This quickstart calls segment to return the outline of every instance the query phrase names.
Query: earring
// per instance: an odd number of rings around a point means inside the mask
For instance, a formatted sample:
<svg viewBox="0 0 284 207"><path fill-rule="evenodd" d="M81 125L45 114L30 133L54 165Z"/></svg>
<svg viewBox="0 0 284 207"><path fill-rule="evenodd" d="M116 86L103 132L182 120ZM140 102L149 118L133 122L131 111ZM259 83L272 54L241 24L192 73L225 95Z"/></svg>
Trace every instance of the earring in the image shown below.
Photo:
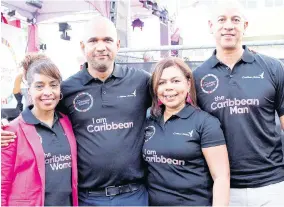
<svg viewBox="0 0 284 207"><path fill-rule="evenodd" d="M158 98L158 106L161 106L163 104Z"/></svg>
<svg viewBox="0 0 284 207"><path fill-rule="evenodd" d="M188 103L192 105L192 100L189 93L187 93L186 103Z"/></svg>
<svg viewBox="0 0 284 207"><path fill-rule="evenodd" d="M61 91L60 95L60 99L58 100L62 100L63 99L63 95Z"/></svg>

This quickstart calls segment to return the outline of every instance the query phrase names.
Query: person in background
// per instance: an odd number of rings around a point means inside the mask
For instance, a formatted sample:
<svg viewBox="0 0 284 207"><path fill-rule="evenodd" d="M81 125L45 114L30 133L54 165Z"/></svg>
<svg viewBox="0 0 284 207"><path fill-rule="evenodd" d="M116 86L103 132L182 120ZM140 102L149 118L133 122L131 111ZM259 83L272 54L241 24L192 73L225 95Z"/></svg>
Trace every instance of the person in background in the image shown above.
<svg viewBox="0 0 284 207"><path fill-rule="evenodd" d="M78 206L77 183L77 155L76 142L71 123L66 115L56 112L55 108L62 97L60 90L60 84L62 80L60 73L56 65L49 59L43 55L30 54L25 56L23 63L24 67L24 72L28 85L28 92L32 101L32 105L24 109L20 116L8 124L4 129L12 132L18 137L7 146L1 148L1 206Z"/></svg>
<svg viewBox="0 0 284 207"><path fill-rule="evenodd" d="M146 62L152 62L154 60L153 55L151 52L145 52L143 55L143 61Z"/></svg>
<svg viewBox="0 0 284 207"><path fill-rule="evenodd" d="M23 77L23 73L21 73L17 75L14 82L13 93L14 96L17 102L17 106L16 107L20 112L23 111L23 105L22 100L23 96L21 92L21 85Z"/></svg>
<svg viewBox="0 0 284 207"><path fill-rule="evenodd" d="M216 45L216 49L211 57L194 71L194 75L197 92L197 96L198 102L201 108L219 119L225 135L230 162L231 178L230 206L284 206L284 198L283 194L284 184L284 166L281 135L276 129L275 111L277 113L283 130L284 128L284 65L278 60L271 57L250 51L243 43L243 37L248 25L244 10L237 1L218 1L212 9L212 14L208 24L215 39Z"/></svg>
<svg viewBox="0 0 284 207"><path fill-rule="evenodd" d="M148 170L148 175L147 180L150 205L166 206L164 205L177 206L185 205L190 206L228 206L229 199L230 181L228 156L224 136L219 123L218 119L199 109L196 104L196 94L192 72L185 62L178 58L170 57L161 61L156 65L151 80L152 102L151 117L147 120L143 151L143 158L147 162Z"/></svg>

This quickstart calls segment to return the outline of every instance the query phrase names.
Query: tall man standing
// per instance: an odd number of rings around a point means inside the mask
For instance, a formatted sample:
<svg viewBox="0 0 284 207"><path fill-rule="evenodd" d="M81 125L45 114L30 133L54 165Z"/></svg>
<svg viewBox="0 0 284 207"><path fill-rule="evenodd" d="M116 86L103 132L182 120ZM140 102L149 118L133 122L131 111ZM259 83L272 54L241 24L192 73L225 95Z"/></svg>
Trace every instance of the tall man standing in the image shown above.
<svg viewBox="0 0 284 207"><path fill-rule="evenodd" d="M94 206L148 206L148 195L144 183L144 170L142 164L142 147L144 140L144 123L146 116L146 111L151 102L148 86L150 75L142 70L137 70L118 65L114 63L120 44L115 27L111 21L103 17L97 17L89 22L88 22L83 32L84 36L81 45L84 54L87 61L83 69L62 83L62 93L63 97L59 105L59 110L66 114L70 117L75 135L77 140L78 158L78 167L79 181L78 185L79 197L79 204L85 206L89 205ZM7 131L1 131L1 141L13 138Z"/></svg>
<svg viewBox="0 0 284 207"><path fill-rule="evenodd" d="M281 122L282 130L284 127L284 67L281 62L273 58L263 55L250 52L246 46L242 46L242 41L243 35L248 26L248 22L240 5L235 2L229 1L223 1L217 5L209 22L209 27L215 39L216 45L216 49L213 55L198 68L194 73L199 104L201 108L215 116L221 121L227 143L231 170L231 180L230 205L245 206L284 206L284 198L283 194L284 184L284 169L282 145L280 134L276 132L275 117L275 111L277 112Z"/></svg>
<svg viewBox="0 0 284 207"><path fill-rule="evenodd" d="M82 49L87 61L84 69L71 77L62 84L63 99L61 102L61 106L70 117L76 137L78 146L79 198L80 205L101 205L105 206L116 205L148 205L148 197L147 192L143 183L144 171L142 167L141 151L144 137L143 127L147 109L150 104L150 97L148 88L149 74L142 70L137 70L118 65L114 63L120 44L115 27L111 21L101 16L90 21L85 27L83 40L81 44Z"/></svg>

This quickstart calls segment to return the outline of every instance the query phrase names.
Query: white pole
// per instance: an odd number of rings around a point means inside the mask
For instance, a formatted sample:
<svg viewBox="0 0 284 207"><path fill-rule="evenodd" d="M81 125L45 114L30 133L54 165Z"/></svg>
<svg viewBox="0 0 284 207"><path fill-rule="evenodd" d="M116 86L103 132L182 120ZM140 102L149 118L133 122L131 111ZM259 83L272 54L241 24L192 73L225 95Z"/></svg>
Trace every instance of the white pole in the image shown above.
<svg viewBox="0 0 284 207"><path fill-rule="evenodd" d="M131 26L132 21L131 16L131 0L127 0L126 2L127 6L126 4L127 12L127 26L126 24L127 30L126 28L127 34L127 47L131 47L131 33L132 35Z"/></svg>
<svg viewBox="0 0 284 207"><path fill-rule="evenodd" d="M209 45L183 45L165 46L156 47L142 48L121 48L119 51L119 53L136 52L155 51L175 50L184 50L203 49L214 49L216 45L212 44L207 44ZM284 41L282 40L278 40L280 41L269 41L261 42L257 41L251 42L245 42L242 44L249 46L270 46L283 45L284 47Z"/></svg>

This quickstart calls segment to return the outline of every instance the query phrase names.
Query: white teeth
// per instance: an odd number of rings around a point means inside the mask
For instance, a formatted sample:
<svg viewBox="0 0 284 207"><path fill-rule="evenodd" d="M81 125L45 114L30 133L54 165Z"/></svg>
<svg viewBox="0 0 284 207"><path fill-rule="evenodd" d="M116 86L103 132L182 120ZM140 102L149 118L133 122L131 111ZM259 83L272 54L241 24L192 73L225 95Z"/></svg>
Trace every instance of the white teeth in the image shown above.
<svg viewBox="0 0 284 207"><path fill-rule="evenodd" d="M166 98L171 98L177 96L175 95L169 95L171 96L167 95L169 96L163 96Z"/></svg>

